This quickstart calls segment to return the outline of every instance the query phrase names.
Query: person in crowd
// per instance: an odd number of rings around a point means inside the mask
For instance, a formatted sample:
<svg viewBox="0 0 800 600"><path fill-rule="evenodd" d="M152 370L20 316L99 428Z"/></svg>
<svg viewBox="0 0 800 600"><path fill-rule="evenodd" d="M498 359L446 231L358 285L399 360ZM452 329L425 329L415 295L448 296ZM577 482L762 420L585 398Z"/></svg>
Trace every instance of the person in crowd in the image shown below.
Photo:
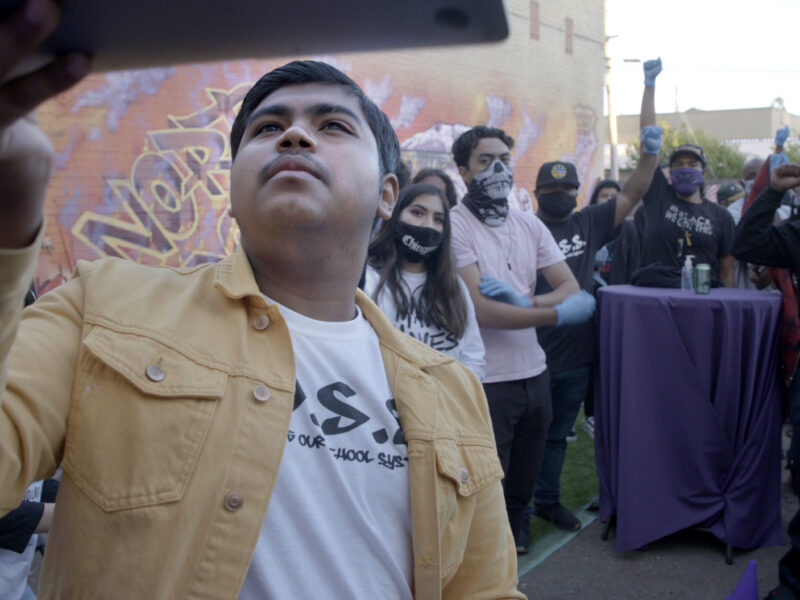
<svg viewBox="0 0 800 600"><path fill-rule="evenodd" d="M717 203L730 211L735 223L737 223L741 215L741 209L737 215L731 211L731 207L738 204L741 207L744 203L746 193L744 188L739 182L733 181L724 181L719 186L717 193Z"/></svg>
<svg viewBox="0 0 800 600"><path fill-rule="evenodd" d="M545 162L539 169L534 193L538 204L537 216L543 221L566 257L566 263L583 290L593 292L594 257L599 250L614 239L615 233L647 190L656 169L661 145L661 129L648 121L641 130L642 154L635 169L618 195L605 202L576 211L580 183L575 166L570 161ZM560 479L566 451L566 436L573 425L589 388L594 351L594 322L590 320L581 324L563 327L541 327L537 329L537 337L546 354L553 415L536 487L534 514L551 522L562 530L573 531L580 529L580 521L560 503ZM659 58L644 63L646 85L642 103L644 114L654 114L654 81L661 68L661 62ZM534 298L546 297L553 290L544 277L538 277Z"/></svg>
<svg viewBox="0 0 800 600"><path fill-rule="evenodd" d="M24 499L19 506L0 518L0 597L9 600L35 600L36 595L28 584L28 578L39 542L39 534L47 533L51 527L59 483L58 479L46 479L32 483L26 491Z"/></svg>
<svg viewBox="0 0 800 600"><path fill-rule="evenodd" d="M717 203L727 209L733 218L735 223L738 223L746 197L746 193L744 188L739 182L733 181L727 181L720 184L717 193ZM756 289L757 286L751 278L752 272L751 266L746 262L734 260L734 284L736 288L743 289Z"/></svg>
<svg viewBox="0 0 800 600"><path fill-rule="evenodd" d="M616 231L614 239L597 251L594 262L594 292L606 285L622 285L630 283L634 272L639 268L641 245L641 241L633 220L629 214L622 222ZM621 189L616 181L608 179L599 182L595 188L589 202L590 206L601 204L617 196ZM594 438L595 432L594 399L593 386L594 372L584 402L584 420L581 427L590 437Z"/></svg>
<svg viewBox="0 0 800 600"><path fill-rule="evenodd" d="M457 203L457 195L455 187L450 177L442 169L426 168L420 170L413 178L413 183L425 183L433 185L439 188L444 195L450 208L453 208Z"/></svg>
<svg viewBox="0 0 800 600"><path fill-rule="evenodd" d="M537 340L535 328L540 326L577 324L587 321L594 311L594 298L580 290L551 234L538 217L509 207L508 197L513 185L513 172L510 166L513 139L500 129L478 125L464 133L452 145L454 160L467 187L467 193L459 204L452 209L453 247L457 267L473 301L486 352L486 366L484 382L498 452L504 471L504 490L509 523L516 539L518 552L527 552L527 522L523 524L523 512L531 500L552 415L545 355ZM547 280L553 292L534 298L534 289L539 273Z"/></svg>
<svg viewBox="0 0 800 600"><path fill-rule="evenodd" d="M643 199L643 205L637 213L637 227L642 237L641 267L660 266L670 274L663 279L662 285L680 287L680 272L688 256L694 265L705 263L710 264L712 277L715 281L729 287L734 286L734 265L731 253L731 242L735 225L733 219L727 210L704 197L703 188L706 159L702 148L698 145L686 143L676 147L671 153L669 161L669 181L660 168L655 170L650 186ZM655 115L642 112L641 122L655 122Z"/></svg>
<svg viewBox="0 0 800 600"><path fill-rule="evenodd" d="M594 276L595 288L607 285L620 285L629 283L634 272L638 269L640 253L640 240L638 234L631 218L626 216L615 232L614 238L595 254L594 266L595 270ZM616 181L608 179L600 181L596 186L590 199L589 205L593 206L604 203L617 196L621 189Z"/></svg>
<svg viewBox="0 0 800 600"><path fill-rule="evenodd" d="M433 185L420 183L411 185L401 191L390 219L385 221L369 247L365 291L401 331L454 358L469 368L482 380L484 372L484 349L468 290L456 271L451 249L451 227L449 206L442 192Z"/></svg>
<svg viewBox="0 0 800 600"><path fill-rule="evenodd" d="M753 157L746 161L742 169L739 182L745 191L746 195L748 194L759 171L764 161L764 159L757 157Z"/></svg>
<svg viewBox="0 0 800 600"><path fill-rule="evenodd" d="M728 186L730 191L723 189L723 183L717 193L717 199L731 214L736 224L739 222L744 204L749 195L757 175L764 162L762 158L754 157L744 163L738 184L744 193L742 197L738 197L738 189Z"/></svg>
<svg viewBox="0 0 800 600"><path fill-rule="evenodd" d="M46 137L24 116L38 103L77 82L90 68L84 56L70 55L36 72L0 85L0 307L3 317L0 333L0 507L4 513L21 502L29 483L65 465L39 587L42 597L185 598L518 598L515 552L502 496L502 469L494 448L489 412L480 383L466 367L398 331L356 284L365 261L373 216L389 217L396 199L399 143L388 119L352 79L326 63L298 60L268 72L247 92L231 128L231 211L241 230L241 245L222 262L183 269L145 266L112 258L78 263L75 276L21 312L44 232L42 206L54 154ZM20 10L5 16L0 32L0 80L58 26L59 10L50 0L28 0Z"/></svg>
<svg viewBox="0 0 800 600"><path fill-rule="evenodd" d="M771 170L768 186L745 211L736 229L733 244L733 253L740 260L762 265L790 270L796 280L800 275L800 221L794 221L773 225L775 214L786 191L794 188L800 190L800 166L790 163L783 163ZM779 575L780 585L766 597L778 600L790 600L800 597L800 509L789 523L788 533L792 547L779 562ZM792 443L787 455L787 466L791 473L794 491L800 498L800 392L800 381L795 354L794 366L788 374L791 378L788 394L790 418L793 430Z"/></svg>

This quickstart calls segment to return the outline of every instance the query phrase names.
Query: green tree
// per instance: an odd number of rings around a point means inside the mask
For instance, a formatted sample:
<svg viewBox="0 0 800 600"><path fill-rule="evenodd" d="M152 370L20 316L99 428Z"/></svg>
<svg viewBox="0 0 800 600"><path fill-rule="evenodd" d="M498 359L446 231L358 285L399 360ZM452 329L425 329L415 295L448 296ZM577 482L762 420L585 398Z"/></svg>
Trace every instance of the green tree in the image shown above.
<svg viewBox="0 0 800 600"><path fill-rule="evenodd" d="M703 149L706 156L708 176L713 179L738 178L745 162L745 155L733 145L714 139L703 131L698 129L691 131L684 125L677 129L670 128L666 122L662 121L658 124L663 128L662 145L659 161L663 164L668 162L672 150L679 145L687 143L699 144ZM640 149L640 143L638 140L628 146L627 153L633 169L638 162Z"/></svg>
<svg viewBox="0 0 800 600"><path fill-rule="evenodd" d="M789 159L789 161L800 165L800 142L796 141L794 142L788 142L784 147L784 151ZM797 132L792 132L792 136L796 137L798 136Z"/></svg>

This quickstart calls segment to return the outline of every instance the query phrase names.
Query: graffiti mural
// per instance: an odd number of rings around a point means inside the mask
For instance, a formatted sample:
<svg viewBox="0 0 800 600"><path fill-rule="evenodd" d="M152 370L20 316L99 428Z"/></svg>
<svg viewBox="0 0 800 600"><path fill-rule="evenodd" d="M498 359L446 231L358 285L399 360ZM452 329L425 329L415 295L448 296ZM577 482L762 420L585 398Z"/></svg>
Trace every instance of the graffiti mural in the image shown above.
<svg viewBox="0 0 800 600"><path fill-rule="evenodd" d="M596 154L598 147L598 142L596 134L596 123L597 119L595 111L591 107L579 105L574 110L577 134L575 144L571 152L562 154L561 160L568 161L575 164L579 179L583 183L584 195L585 200L590 197L594 185Z"/></svg>
<svg viewBox="0 0 800 600"><path fill-rule="evenodd" d="M228 176L231 159L228 138L232 120L250 84L241 84L227 91L208 88L209 104L198 112L184 116L168 116L168 128L147 132L146 150L135 159L129 179L111 179L106 182L116 211L110 215L88 210L81 215L71 229L72 235L99 255L126 258L146 264L189 266L217 260L233 251L236 241L234 225L227 212L228 200Z"/></svg>

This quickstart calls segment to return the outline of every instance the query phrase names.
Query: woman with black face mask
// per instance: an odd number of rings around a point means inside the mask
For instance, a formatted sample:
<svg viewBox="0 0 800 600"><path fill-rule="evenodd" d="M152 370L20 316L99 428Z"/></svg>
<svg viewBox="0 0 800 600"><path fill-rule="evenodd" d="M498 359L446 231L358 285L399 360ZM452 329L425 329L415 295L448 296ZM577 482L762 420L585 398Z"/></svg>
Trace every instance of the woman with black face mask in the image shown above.
<svg viewBox="0 0 800 600"><path fill-rule="evenodd" d="M402 189L390 219L382 224L369 247L364 289L399 329L437 350L453 357L472 370L482 380L484 370L484 349L468 290L457 274L450 246L451 227L448 203L438 187L427 184L415 184Z"/></svg>

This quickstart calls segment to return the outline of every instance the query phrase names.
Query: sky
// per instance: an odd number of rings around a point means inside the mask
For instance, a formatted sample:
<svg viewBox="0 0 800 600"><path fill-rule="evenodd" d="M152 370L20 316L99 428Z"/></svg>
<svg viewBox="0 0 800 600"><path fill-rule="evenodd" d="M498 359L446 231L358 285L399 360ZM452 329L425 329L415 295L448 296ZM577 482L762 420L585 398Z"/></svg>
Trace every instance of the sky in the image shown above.
<svg viewBox="0 0 800 600"><path fill-rule="evenodd" d="M668 2L651 2L647 0L606 0L608 9L608 36L614 36L610 41L613 104L616 114L639 114L643 81L642 65L624 60L662 57L663 69L656 82L656 112L661 113L694 108L708 110L770 106L776 97L782 98L788 111L800 116L800 0L672 0Z"/></svg>

